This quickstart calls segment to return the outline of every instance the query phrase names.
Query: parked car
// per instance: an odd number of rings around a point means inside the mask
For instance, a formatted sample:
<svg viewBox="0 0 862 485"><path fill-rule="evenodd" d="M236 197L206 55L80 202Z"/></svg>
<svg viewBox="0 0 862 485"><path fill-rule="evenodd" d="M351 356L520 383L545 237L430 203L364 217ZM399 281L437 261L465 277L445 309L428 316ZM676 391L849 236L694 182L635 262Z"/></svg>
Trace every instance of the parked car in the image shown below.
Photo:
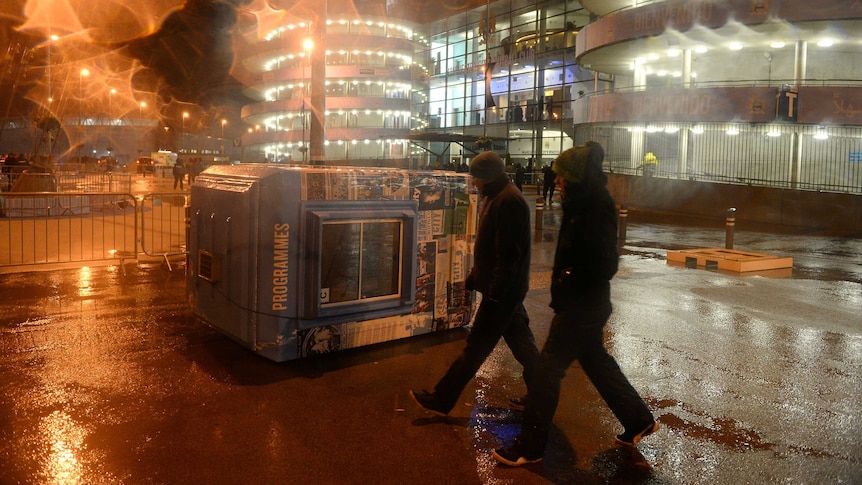
<svg viewBox="0 0 862 485"><path fill-rule="evenodd" d="M155 163L154 159L150 157L138 157L135 161L136 170L138 174L142 174L146 175L148 173L154 173Z"/></svg>

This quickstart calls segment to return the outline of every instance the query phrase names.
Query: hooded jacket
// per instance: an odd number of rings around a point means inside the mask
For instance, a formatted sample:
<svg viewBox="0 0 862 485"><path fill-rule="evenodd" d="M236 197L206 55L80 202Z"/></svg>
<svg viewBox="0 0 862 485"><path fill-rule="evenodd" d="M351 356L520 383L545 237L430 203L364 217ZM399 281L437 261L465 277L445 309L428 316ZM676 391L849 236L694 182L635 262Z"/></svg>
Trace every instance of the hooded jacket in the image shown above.
<svg viewBox="0 0 862 485"><path fill-rule="evenodd" d="M496 301L523 299L529 289L531 247L530 208L521 193L508 179L505 174L484 185L483 192L484 197L474 249L474 265L468 278L467 288L476 290L482 293L484 297Z"/></svg>
<svg viewBox="0 0 862 485"><path fill-rule="evenodd" d="M610 304L610 281L618 270L617 231L617 218L615 202L606 187L607 177L601 170L602 148L596 145L593 149L598 152L592 161L586 164L583 175L578 182L566 182L562 202L563 216L559 232L552 275L551 292L551 307L558 311L574 305Z"/></svg>

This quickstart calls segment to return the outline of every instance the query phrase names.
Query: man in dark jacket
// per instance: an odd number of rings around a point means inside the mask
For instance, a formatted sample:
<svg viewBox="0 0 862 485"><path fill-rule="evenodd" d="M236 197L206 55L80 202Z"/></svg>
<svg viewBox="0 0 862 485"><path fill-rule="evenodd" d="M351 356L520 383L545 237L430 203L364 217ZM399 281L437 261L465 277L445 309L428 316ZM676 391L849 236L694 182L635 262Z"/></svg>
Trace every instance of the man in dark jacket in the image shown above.
<svg viewBox="0 0 862 485"><path fill-rule="evenodd" d="M185 176L186 172L185 167L182 161L178 158L172 171L174 178L174 183L173 188L176 189L178 184L181 190L183 189L183 180Z"/></svg>
<svg viewBox="0 0 862 485"><path fill-rule="evenodd" d="M486 151L475 157L470 165L469 172L483 197L478 229L474 249L474 265L466 281L467 291L477 290L483 296L463 351L436 385L433 392L411 390L410 395L422 408L437 415L446 415L451 411L463 390L493 350L502 336L514 355L524 368L524 379L529 393L533 374L538 362L539 354L523 302L529 287L531 245L530 208L520 192L509 180L501 157L492 151Z"/></svg>
<svg viewBox="0 0 862 485"><path fill-rule="evenodd" d="M515 171L514 182L519 191L523 192L523 186L525 175L524 169L520 163L516 163L515 167Z"/></svg>
<svg viewBox="0 0 862 485"><path fill-rule="evenodd" d="M507 465L516 466L540 461L543 457L550 427L559 399L562 378L572 363L577 359L585 373L625 429L615 440L618 445L632 447L659 427L641 397L628 381L615 360L604 348L603 330L611 314L610 281L616 272L618 263L616 212L615 203L606 187L607 178L602 171L603 149L598 143L589 142L561 153L553 164L561 194L563 212L552 274L550 305L555 312L541 355L540 366L528 393L522 429L513 446L496 450L492 453L498 461Z"/></svg>
<svg viewBox="0 0 862 485"><path fill-rule="evenodd" d="M546 204L551 205L553 204L553 199L555 187L556 174L555 173L550 166L546 166L543 170L543 197Z"/></svg>

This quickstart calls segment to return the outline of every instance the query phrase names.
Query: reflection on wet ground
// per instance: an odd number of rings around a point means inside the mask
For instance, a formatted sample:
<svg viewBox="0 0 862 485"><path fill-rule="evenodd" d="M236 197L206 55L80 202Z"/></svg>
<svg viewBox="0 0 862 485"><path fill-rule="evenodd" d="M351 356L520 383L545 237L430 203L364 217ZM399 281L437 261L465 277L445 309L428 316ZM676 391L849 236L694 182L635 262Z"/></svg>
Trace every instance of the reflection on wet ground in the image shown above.
<svg viewBox="0 0 862 485"><path fill-rule="evenodd" d="M250 353L193 318L186 303L183 265L171 272L155 262L128 263L126 276L115 266L0 275L0 483L350 483L565 484L862 483L862 320L862 240L816 235L737 231L734 244L741 249L793 257L795 264L790 277L749 276L667 265L666 250L724 246L724 229L657 220L638 222L633 216L613 289L614 311L607 332L608 347L663 426L631 452L612 445L620 426L576 364L568 371L544 462L517 470L496 465L489 451L510 442L518 432L521 413L510 408L509 399L525 393L520 369L504 344L497 348L448 418L435 418L413 407L406 390L432 386L463 347L463 329L278 365ZM534 245L532 289L525 303L539 342L545 338L551 314L548 289L559 211L550 209Z"/></svg>
<svg viewBox="0 0 862 485"><path fill-rule="evenodd" d="M767 231L750 223L740 224L733 232L733 247L740 250L782 257L792 257L795 262L790 276L794 278L862 283L862 234L848 235L825 234L802 228L771 228ZM683 217L630 212L626 225L625 242L621 254L639 254L650 257L665 257L667 250L676 250L725 247L727 232L723 220L709 221L687 219ZM555 242L562 214L557 205L556 209L543 211L543 230L535 242L540 246ZM547 247L549 254L548 264L552 264L553 244Z"/></svg>

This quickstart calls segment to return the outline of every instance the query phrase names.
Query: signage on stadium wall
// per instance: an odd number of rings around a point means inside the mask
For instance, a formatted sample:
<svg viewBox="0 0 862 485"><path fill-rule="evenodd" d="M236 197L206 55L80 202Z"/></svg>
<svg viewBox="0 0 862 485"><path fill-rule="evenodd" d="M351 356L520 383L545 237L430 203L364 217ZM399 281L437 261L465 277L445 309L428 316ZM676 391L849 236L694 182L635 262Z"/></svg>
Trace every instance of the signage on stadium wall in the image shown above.
<svg viewBox="0 0 862 485"><path fill-rule="evenodd" d="M389 69L363 68L359 68L359 75L383 76L389 75Z"/></svg>
<svg viewBox="0 0 862 485"><path fill-rule="evenodd" d="M686 90L659 89L641 92L599 94L574 102L574 119L586 119L589 123L630 121L725 122L736 121L762 123L777 121L814 125L828 124L843 125L862 125L862 91L855 87L784 86L780 87L690 89Z"/></svg>
<svg viewBox="0 0 862 485"><path fill-rule="evenodd" d="M797 122L809 124L829 124L852 125L862 124L862 93L858 87L845 86L841 87L817 87L800 86L797 110Z"/></svg>
<svg viewBox="0 0 862 485"><path fill-rule="evenodd" d="M663 121L694 122L724 122L731 121L770 122L775 119L776 89L772 87L760 87L756 88L720 88L681 90L677 89L656 89L648 91L631 93L614 93L590 96L589 122L638 121L642 122Z"/></svg>
<svg viewBox="0 0 862 485"><path fill-rule="evenodd" d="M478 72L484 72L485 68L487 64L493 64L496 68L507 67L517 63L530 64L534 64L535 60L534 49L530 48L514 54L496 56L492 58L487 62L473 62L465 64L463 69L455 69L449 72L449 74L457 73Z"/></svg>
<svg viewBox="0 0 862 485"><path fill-rule="evenodd" d="M748 25L778 20L801 21L856 19L862 14L862 3L857 0L835 0L827 2L811 2L807 0L784 0L780 1L756 0L704 1L676 0L672 1L657 2L630 9L626 9L599 19L585 26L576 38L576 57L598 47L628 40L662 34L669 29L679 32L684 32L695 27L718 28L731 22Z"/></svg>
<svg viewBox="0 0 862 485"><path fill-rule="evenodd" d="M798 108L798 87L786 85L781 87L776 95L776 120L782 121L795 122L797 118Z"/></svg>

